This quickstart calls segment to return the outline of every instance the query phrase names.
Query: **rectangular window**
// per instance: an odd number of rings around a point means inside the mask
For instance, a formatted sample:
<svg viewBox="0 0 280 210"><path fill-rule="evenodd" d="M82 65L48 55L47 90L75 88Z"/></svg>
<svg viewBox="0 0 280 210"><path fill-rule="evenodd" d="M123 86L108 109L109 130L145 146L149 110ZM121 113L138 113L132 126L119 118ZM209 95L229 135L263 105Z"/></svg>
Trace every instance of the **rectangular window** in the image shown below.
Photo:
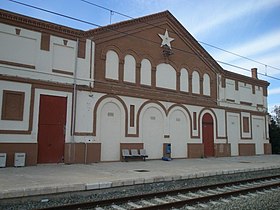
<svg viewBox="0 0 280 210"><path fill-rule="evenodd" d="M24 99L25 93L23 92L11 91L7 90L3 90L2 110L2 114L1 119L4 120L11 120L22 121L23 119L24 103Z"/></svg>
<svg viewBox="0 0 280 210"><path fill-rule="evenodd" d="M81 38L78 42L78 57L81 58L85 58L86 52L86 40L84 39L81 40Z"/></svg>
<svg viewBox="0 0 280 210"><path fill-rule="evenodd" d="M197 130L197 113L195 112L193 112L193 129L196 130Z"/></svg>
<svg viewBox="0 0 280 210"><path fill-rule="evenodd" d="M222 88L225 88L226 86L226 79L227 78L223 77L222 76L221 81Z"/></svg>
<svg viewBox="0 0 280 210"><path fill-rule="evenodd" d="M245 133L249 133L249 117L243 117L243 132Z"/></svg>
<svg viewBox="0 0 280 210"><path fill-rule="evenodd" d="M108 114L108 117L114 117L114 113L110 112L108 112L107 116Z"/></svg>
<svg viewBox="0 0 280 210"><path fill-rule="evenodd" d="M235 90L239 90L239 86L238 81L235 81Z"/></svg>
<svg viewBox="0 0 280 210"><path fill-rule="evenodd" d="M44 33L42 33L41 36L41 44L40 48L41 50L50 51L50 34Z"/></svg>
<svg viewBox="0 0 280 210"><path fill-rule="evenodd" d="M130 127L134 127L134 122L135 110L135 106L134 105L130 105Z"/></svg>

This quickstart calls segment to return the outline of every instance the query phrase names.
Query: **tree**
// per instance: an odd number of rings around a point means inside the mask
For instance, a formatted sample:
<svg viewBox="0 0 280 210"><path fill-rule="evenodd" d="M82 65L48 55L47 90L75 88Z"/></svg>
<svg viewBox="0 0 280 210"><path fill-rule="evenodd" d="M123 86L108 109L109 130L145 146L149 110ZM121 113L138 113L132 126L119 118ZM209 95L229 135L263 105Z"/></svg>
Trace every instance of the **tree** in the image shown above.
<svg viewBox="0 0 280 210"><path fill-rule="evenodd" d="M272 112L272 117L275 121L277 126L279 127L280 125L280 106L275 105Z"/></svg>
<svg viewBox="0 0 280 210"><path fill-rule="evenodd" d="M269 126L269 135L270 141L272 148L272 154L280 154L280 128L279 124L277 124L274 118L271 118L271 122Z"/></svg>

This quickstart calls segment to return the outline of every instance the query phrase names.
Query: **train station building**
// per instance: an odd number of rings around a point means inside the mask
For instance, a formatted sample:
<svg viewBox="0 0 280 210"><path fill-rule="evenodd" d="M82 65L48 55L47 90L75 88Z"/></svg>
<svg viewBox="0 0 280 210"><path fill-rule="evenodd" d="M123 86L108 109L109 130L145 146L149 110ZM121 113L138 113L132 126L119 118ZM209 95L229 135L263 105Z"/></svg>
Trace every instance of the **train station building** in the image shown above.
<svg viewBox="0 0 280 210"><path fill-rule="evenodd" d="M269 83L258 78L257 69L252 68L252 76L248 77L223 69L168 10L163 12L86 31L76 29L6 11L0 9L0 41L1 45L0 56L0 153L7 154L7 166L13 166L15 153L26 153L25 165L35 165L41 163L87 163L122 160L122 149L145 149L150 159L161 159L166 145L171 144L171 158L187 158L243 156L266 154L271 154L271 146L269 142L267 110L267 90Z"/></svg>

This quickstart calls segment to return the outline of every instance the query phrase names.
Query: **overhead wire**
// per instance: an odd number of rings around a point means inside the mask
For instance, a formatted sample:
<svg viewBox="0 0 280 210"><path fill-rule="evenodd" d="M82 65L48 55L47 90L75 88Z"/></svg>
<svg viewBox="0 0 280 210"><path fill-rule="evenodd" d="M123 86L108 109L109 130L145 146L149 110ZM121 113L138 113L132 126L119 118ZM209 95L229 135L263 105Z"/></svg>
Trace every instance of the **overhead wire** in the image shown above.
<svg viewBox="0 0 280 210"><path fill-rule="evenodd" d="M59 16L70 19L76 21L84 23L90 25L97 27L102 27L101 25L95 24L91 22L83 20L76 18L66 15L52 11L38 7L28 4L14 0L7 0L27 7L28 7L42 11L53 14Z"/></svg>
<svg viewBox="0 0 280 210"><path fill-rule="evenodd" d="M107 8L103 6L84 0L81 0L81 1L97 7L108 11L110 12L114 12L116 14L129 18L134 19L134 18L125 14L119 12L115 10Z"/></svg>
<svg viewBox="0 0 280 210"><path fill-rule="evenodd" d="M196 40L200 43L204 45L210 46L211 47L225 52L236 56L244 59L249 60L256 63L260 64L273 69L278 70L280 71L280 68L274 67L258 61L247 57L221 48L207 43L202 41ZM123 13L119 12L115 10L110 9L106 7L98 5L98 4L90 2L91 1L83 0L79 0L81 1L96 7L112 12L112 11L117 14L127 18L134 19L135 19L134 17L127 15ZM158 28L164 29L166 29L159 26L146 22L146 24L154 26ZM177 34L176 32L175 34Z"/></svg>
<svg viewBox="0 0 280 210"><path fill-rule="evenodd" d="M59 16L73 20L79 22L94 26L99 28L105 26L102 26L98 24L83 20L66 15L56 12L42 8L28 4L24 3L14 0L7 0L27 7L28 7L42 11ZM132 37L146 41L150 42L154 44L158 44L158 42L157 42L130 34L128 33L107 27L106 29L110 31L112 31L126 35ZM80 0L87 3L98 7L123 16L133 19L135 18L129 16L102 6L89 2L85 0ZM248 71L252 71L249 69L247 69L236 65L221 61L217 60L215 60L216 62L243 70ZM195 56L202 57L199 54L182 49L173 47L172 49L182 52L195 55ZM278 80L280 80L280 78L275 77L265 74L258 72L258 74L259 74L266 77ZM272 67L269 65L264 64L260 62L257 63L267 66L271 68L277 69L279 68ZM203 57L205 59L214 59L212 58L211 58ZM149 24L155 26L155 25L146 22L146 24ZM222 49L223 48L219 48L222 50L226 52L228 51ZM228 52L233 54L235 54L229 51ZM253 59L250 60L255 62ZM247 57L243 56L241 56L245 58ZM207 45L211 46L210 44ZM218 46L217 49L219 49Z"/></svg>
<svg viewBox="0 0 280 210"><path fill-rule="evenodd" d="M102 27L106 27L106 30L116 32L122 34L139 39L158 45L158 42L134 35L123 31L120 31L116 29L111 28L108 26L103 26L90 22L78 19L79 18L74 18L70 16L65 15L45 9L31 5L14 0L7 0L24 6L25 6L39 10L59 16L71 19L72 20L84 23L95 26L99 28ZM175 49L179 51L194 55L199 56L199 55L193 52L184 50L179 48L174 48L173 46L173 49Z"/></svg>
<svg viewBox="0 0 280 210"><path fill-rule="evenodd" d="M227 63L222 61L216 60L216 61L225 65L227 65L233 67L238 68L245 71L251 72L251 70L245 68L232 64ZM280 78L279 78L265 74L258 72L258 74L272 79L279 80L280 82Z"/></svg>
<svg viewBox="0 0 280 210"><path fill-rule="evenodd" d="M280 72L280 68L274 67L270 65L268 65L264 63L258 61L245 56L243 56L239 54L226 50L210 44L206 43L202 41L197 41L200 43L211 47L225 52L236 56L250 61L263 65L266 67L273 68L271 69L279 70Z"/></svg>

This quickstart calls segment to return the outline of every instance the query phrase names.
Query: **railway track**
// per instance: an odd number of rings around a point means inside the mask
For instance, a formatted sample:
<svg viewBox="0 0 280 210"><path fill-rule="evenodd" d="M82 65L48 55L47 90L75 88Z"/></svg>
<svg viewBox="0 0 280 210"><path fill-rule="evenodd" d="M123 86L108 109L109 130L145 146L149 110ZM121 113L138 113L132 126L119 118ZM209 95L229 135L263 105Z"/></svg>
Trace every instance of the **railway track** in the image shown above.
<svg viewBox="0 0 280 210"><path fill-rule="evenodd" d="M113 209L117 210L136 209L166 209L179 208L185 206L189 206L191 210L193 205L199 204L204 205L203 203L214 202L214 204L216 200L224 199L235 196L245 195L251 193L265 193L262 191L269 189L279 189L280 185L280 176L270 176L261 178L244 180L235 182L231 182L219 184L175 190L139 195L120 198L98 201L65 205L55 207L45 208L43 210L58 209L91 209L102 210Z"/></svg>

